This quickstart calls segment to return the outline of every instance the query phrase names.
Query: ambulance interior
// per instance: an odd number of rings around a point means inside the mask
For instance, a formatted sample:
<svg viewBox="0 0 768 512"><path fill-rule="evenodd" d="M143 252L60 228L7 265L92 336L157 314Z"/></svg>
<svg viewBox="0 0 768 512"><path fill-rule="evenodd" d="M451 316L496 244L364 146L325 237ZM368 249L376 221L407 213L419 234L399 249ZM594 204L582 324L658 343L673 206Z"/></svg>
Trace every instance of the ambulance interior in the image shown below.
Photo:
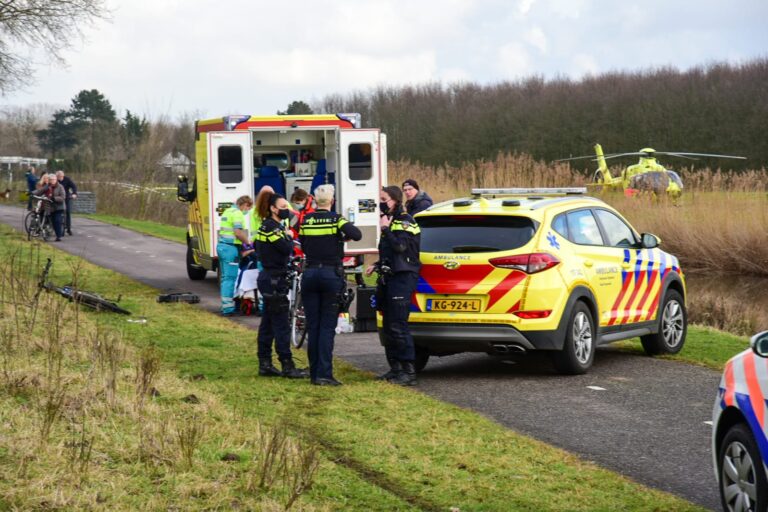
<svg viewBox="0 0 768 512"><path fill-rule="evenodd" d="M313 195L316 187L327 183L336 185L340 164L340 156L337 150L337 132L333 130L300 130L280 131L252 131L254 183L254 194L258 194L263 186L269 185L277 192L290 199L295 190L302 189ZM369 143L350 144L347 150L350 180L366 180L372 176L372 147ZM341 204L340 187L336 186L336 203Z"/></svg>

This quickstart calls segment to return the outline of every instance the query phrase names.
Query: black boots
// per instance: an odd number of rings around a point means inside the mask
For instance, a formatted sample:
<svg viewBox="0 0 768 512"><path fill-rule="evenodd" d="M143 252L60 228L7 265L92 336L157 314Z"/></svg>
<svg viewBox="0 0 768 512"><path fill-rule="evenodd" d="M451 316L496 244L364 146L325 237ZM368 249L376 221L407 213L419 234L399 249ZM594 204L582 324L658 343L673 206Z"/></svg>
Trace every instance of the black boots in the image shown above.
<svg viewBox="0 0 768 512"><path fill-rule="evenodd" d="M281 376L288 378L297 379L308 378L309 376L308 372L304 369L296 368L294 361L291 359L287 359L285 360L281 360L282 371Z"/></svg>
<svg viewBox="0 0 768 512"><path fill-rule="evenodd" d="M388 356L387 358L390 368L390 370L383 374L378 376L376 380L389 380L395 378L402 370L401 364L398 360Z"/></svg>
<svg viewBox="0 0 768 512"><path fill-rule="evenodd" d="M259 376L270 377L277 377L282 376L282 372L273 366L271 359L265 359L263 360L259 360Z"/></svg>
<svg viewBox="0 0 768 512"><path fill-rule="evenodd" d="M389 383L405 386L413 386L417 384L416 373L414 362L400 362L401 370L392 378L388 379Z"/></svg>

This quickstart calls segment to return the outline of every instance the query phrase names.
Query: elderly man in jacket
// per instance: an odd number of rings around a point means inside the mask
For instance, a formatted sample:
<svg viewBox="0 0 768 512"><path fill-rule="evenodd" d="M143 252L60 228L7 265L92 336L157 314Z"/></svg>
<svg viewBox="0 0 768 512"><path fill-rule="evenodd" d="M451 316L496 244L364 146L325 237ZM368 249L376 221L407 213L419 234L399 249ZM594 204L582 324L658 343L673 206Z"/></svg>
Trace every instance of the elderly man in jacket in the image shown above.
<svg viewBox="0 0 768 512"><path fill-rule="evenodd" d="M66 210L66 192L63 186L59 183L55 174L50 174L48 187L51 189L52 193L51 197L53 201L53 212L52 217L53 225L56 236L55 241L59 242L64 234L63 223L63 216Z"/></svg>

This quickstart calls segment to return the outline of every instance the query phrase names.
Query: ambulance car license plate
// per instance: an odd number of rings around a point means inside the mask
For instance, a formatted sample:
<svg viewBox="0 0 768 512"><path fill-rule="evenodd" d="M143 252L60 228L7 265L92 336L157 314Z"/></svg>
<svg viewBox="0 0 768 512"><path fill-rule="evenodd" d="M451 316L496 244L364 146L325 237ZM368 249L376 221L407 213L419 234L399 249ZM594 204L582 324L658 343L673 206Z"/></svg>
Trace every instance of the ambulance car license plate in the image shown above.
<svg viewBox="0 0 768 512"><path fill-rule="evenodd" d="M426 311L445 311L468 312L480 312L481 303L481 299L467 299L448 298L444 299L427 299L426 306Z"/></svg>

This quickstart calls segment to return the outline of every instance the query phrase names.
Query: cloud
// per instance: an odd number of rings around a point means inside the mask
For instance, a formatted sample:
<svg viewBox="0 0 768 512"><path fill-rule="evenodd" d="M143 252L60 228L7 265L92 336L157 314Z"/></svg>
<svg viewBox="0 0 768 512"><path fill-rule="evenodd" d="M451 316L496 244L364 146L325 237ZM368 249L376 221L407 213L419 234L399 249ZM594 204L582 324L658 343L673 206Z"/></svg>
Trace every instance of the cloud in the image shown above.
<svg viewBox="0 0 768 512"><path fill-rule="evenodd" d="M574 56L571 60L571 72L575 77L580 78L586 75L595 75L599 73L600 69L596 59L591 55L581 53Z"/></svg>
<svg viewBox="0 0 768 512"><path fill-rule="evenodd" d="M513 42L504 45L499 49L497 67L506 78L518 78L530 72L531 68L531 62L527 51L520 43Z"/></svg>
<svg viewBox="0 0 768 512"><path fill-rule="evenodd" d="M520 0L518 3L517 7L519 12L524 15L528 14L536 0Z"/></svg>
<svg viewBox="0 0 768 512"><path fill-rule="evenodd" d="M540 27L537 26L532 28L526 32L524 37L527 43L536 48L543 54L547 52L547 38L544 32Z"/></svg>

